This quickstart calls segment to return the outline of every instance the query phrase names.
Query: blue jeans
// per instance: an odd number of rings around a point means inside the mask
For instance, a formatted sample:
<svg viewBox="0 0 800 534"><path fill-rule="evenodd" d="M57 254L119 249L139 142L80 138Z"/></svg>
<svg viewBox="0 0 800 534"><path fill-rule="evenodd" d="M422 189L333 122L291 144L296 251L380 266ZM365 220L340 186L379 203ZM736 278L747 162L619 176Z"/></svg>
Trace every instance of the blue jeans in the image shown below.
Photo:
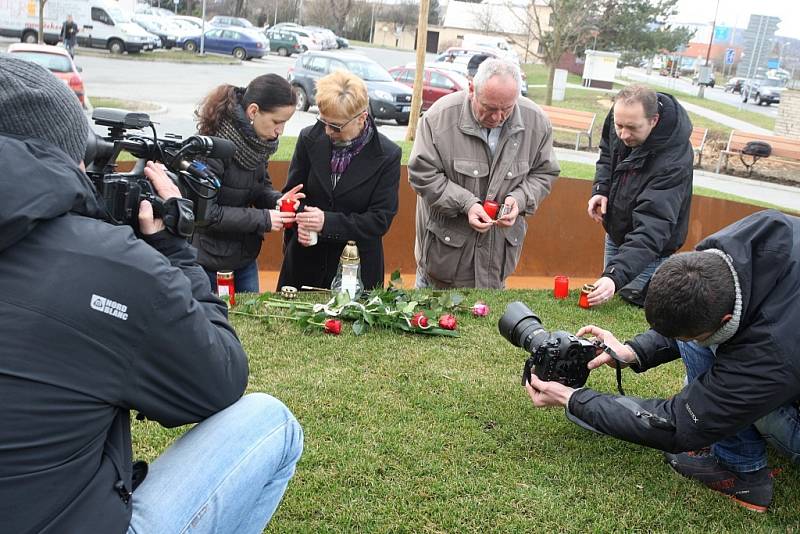
<svg viewBox="0 0 800 534"><path fill-rule="evenodd" d="M255 260L253 262L239 269L234 270L234 285L236 293L244 292L259 293L259 273L257 263ZM216 271L205 270L211 283L212 292L217 293Z"/></svg>
<svg viewBox="0 0 800 534"><path fill-rule="evenodd" d="M172 533L186 532L199 533L261 533L275 511L294 472L303 447L303 433L299 424L288 409L278 400L264 393L253 393L245 396L229 407L198 424L182 436L151 464L146 478L133 494L133 512L127 534Z"/></svg>
<svg viewBox="0 0 800 534"><path fill-rule="evenodd" d="M641 292L652 276L656 269L668 257L659 257L648 265L632 280L624 287ZM607 267L612 259L619 254L619 247L606 235L605 239L604 262L604 268ZM623 288L615 288L617 293Z"/></svg>
<svg viewBox="0 0 800 534"><path fill-rule="evenodd" d="M712 451L719 461L732 470L738 472L752 472L767 466L766 443L770 442L780 452L786 455L794 462L800 462L800 417L797 404L789 404L775 410L733 436L723 439L712 445ZM711 368L715 359L714 352L693 342L677 342L686 369L688 382L692 382Z"/></svg>

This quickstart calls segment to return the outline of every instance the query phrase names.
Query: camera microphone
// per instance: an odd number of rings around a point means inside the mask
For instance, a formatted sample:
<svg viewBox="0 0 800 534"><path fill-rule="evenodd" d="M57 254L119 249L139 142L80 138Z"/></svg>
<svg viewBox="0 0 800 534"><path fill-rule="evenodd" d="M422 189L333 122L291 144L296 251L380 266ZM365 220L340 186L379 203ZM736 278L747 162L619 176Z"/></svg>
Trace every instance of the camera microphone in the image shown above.
<svg viewBox="0 0 800 534"><path fill-rule="evenodd" d="M219 159L226 159L232 157L235 151L235 146L231 141L219 137L198 135L194 135L185 139L181 144L179 154L183 155L187 154L202 155L212 158Z"/></svg>

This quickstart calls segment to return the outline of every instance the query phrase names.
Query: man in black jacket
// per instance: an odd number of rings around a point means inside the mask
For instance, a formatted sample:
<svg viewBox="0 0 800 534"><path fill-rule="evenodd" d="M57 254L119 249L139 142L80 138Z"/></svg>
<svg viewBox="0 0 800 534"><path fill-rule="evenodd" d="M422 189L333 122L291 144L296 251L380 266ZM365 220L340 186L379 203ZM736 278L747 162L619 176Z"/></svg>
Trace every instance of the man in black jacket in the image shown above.
<svg viewBox="0 0 800 534"><path fill-rule="evenodd" d="M0 451L0 527L4 532L182 532L190 528L210 532L261 532L281 498L302 450L302 431L289 410L273 397L258 393L241 397L248 382L247 356L228 321L226 305L211 293L207 276L196 263L196 252L184 240L166 231L147 201L140 204L140 240L129 227L109 225L82 163L89 125L73 93L48 71L32 63L0 55L0 337L0 425L3 435ZM152 464L147 475L143 465L132 466L130 411L169 427L197 423ZM144 173L164 199L180 194L161 168L149 162Z"/></svg>
<svg viewBox="0 0 800 534"><path fill-rule="evenodd" d="M800 293L800 219L772 211L761 211L742 220L701 241L695 252L678 254L666 260L653 275L645 305L646 317L652 328L623 345L609 332L592 325L582 328L576 335L592 334L603 342L637 373L681 357L686 367L688 384L671 399L645 399L602 394L587 388L574 390L555 382L542 382L534 376L527 388L535 406L565 405L568 418L587 429L669 452L665 456L672 469L727 495L751 510L766 511L772 497L773 481L766 460L765 441L796 462L800 461L800 308L795 301ZM614 362L608 353L603 353L588 364L590 369Z"/></svg>
<svg viewBox="0 0 800 534"><path fill-rule="evenodd" d="M643 305L647 284L654 270L663 260L681 247L687 235L693 176L693 151L690 141L692 125L686 112L672 95L656 92L643 85L631 85L622 89L616 97L614 105L605 120L592 196L588 204L588 214L594 221L602 223L606 232L604 270L588 297L590 307L609 301L617 291L622 299L639 306Z"/></svg>

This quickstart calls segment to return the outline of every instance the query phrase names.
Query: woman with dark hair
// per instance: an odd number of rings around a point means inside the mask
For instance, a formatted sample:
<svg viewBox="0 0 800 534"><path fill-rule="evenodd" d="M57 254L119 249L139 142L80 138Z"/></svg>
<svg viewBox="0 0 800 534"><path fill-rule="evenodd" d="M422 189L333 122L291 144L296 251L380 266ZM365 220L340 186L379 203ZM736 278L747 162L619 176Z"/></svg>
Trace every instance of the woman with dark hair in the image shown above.
<svg viewBox="0 0 800 534"><path fill-rule="evenodd" d="M284 234L284 257L278 285L329 287L336 273L342 251L347 241L356 240L360 257L362 282L367 290L384 285L384 258L382 238L389 229L398 208L401 151L399 146L378 132L368 112L369 99L365 83L353 73L338 70L317 81L316 101L319 111L318 123L301 131L290 167L285 191L302 184L306 196L303 209L297 213L296 226Z"/></svg>
<svg viewBox="0 0 800 534"><path fill-rule="evenodd" d="M217 195L209 204L206 223L196 229L192 242L198 248L198 263L204 267L216 292L216 271L233 271L236 292L259 292L259 284L256 260L261 248L264 232L281 231L286 223L294 222L294 214L278 211L279 203L284 197L298 201L305 196L298 192L302 186L295 187L283 194L273 188L267 169L268 159L278 149L278 138L295 110L295 96L289 83L277 74L267 74L255 78L245 89L225 84L217 87L208 94L196 112L199 134L222 137L231 141L236 145L234 155L228 159L207 159L208 166L222 182Z"/></svg>

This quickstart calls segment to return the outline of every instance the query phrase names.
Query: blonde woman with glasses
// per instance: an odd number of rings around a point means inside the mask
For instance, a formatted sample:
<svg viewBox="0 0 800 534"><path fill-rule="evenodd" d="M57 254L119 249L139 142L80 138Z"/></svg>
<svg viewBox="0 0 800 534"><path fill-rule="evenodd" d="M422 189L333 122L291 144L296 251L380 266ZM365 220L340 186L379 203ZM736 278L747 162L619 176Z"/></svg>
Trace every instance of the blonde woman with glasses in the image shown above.
<svg viewBox="0 0 800 534"><path fill-rule="evenodd" d="M361 260L361 275L365 289L382 286L384 277L384 259L382 239L389 229L398 208L398 197L401 151L397 145L379 132L368 112L369 102L366 84L352 72L337 71L318 80L316 98L319 114L317 123L304 129L299 136L284 190L288 191L300 185L306 197L297 213L295 227L284 233L284 258L278 285L329 287L336 272L342 250L348 240L356 240Z"/></svg>

